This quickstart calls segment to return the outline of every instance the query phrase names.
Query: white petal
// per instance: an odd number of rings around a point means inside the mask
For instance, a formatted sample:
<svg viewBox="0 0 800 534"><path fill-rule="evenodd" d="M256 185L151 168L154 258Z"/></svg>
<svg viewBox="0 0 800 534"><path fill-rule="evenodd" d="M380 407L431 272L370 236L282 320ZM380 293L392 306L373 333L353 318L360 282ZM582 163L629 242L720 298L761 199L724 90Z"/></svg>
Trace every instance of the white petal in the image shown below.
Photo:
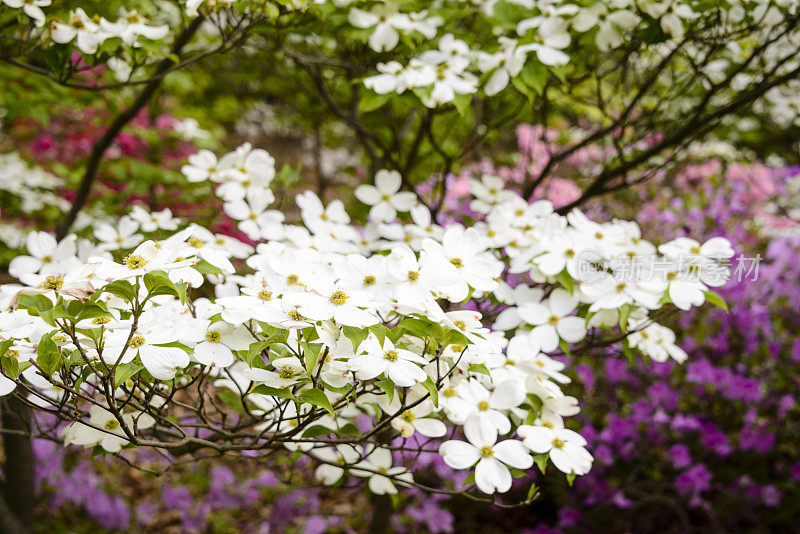
<svg viewBox="0 0 800 534"><path fill-rule="evenodd" d="M455 440L451 440L443 443L439 448L439 452L442 456L445 463L449 466L455 469L467 469L476 463L480 458L480 452L478 448L466 442Z"/></svg>
<svg viewBox="0 0 800 534"><path fill-rule="evenodd" d="M434 438L444 436L447 432L445 424L441 421L430 418L421 418L423 419L418 419L413 422L413 426L418 432L424 436Z"/></svg>
<svg viewBox="0 0 800 534"><path fill-rule="evenodd" d="M375 185L380 192L390 195L394 195L400 189L401 183L401 176L399 172L395 170L390 170L382 169L377 172L375 176Z"/></svg>
<svg viewBox="0 0 800 534"><path fill-rule="evenodd" d="M176 347L164 347L149 345L145 345L139 348L139 354L143 364L147 369L156 379L163 380L169 380L175 377L177 368L185 367L190 363L190 359L187 353L183 349Z"/></svg>
<svg viewBox="0 0 800 534"><path fill-rule="evenodd" d="M502 462L516 469L529 469L533 464L533 458L527 452L522 443L513 439L509 439L496 444L493 448L495 457Z"/></svg>
<svg viewBox="0 0 800 534"><path fill-rule="evenodd" d="M494 457L482 458L475 469L475 481L478 489L487 494L492 494L496 492L503 493L507 492L510 488L512 483L512 478L508 468Z"/></svg>

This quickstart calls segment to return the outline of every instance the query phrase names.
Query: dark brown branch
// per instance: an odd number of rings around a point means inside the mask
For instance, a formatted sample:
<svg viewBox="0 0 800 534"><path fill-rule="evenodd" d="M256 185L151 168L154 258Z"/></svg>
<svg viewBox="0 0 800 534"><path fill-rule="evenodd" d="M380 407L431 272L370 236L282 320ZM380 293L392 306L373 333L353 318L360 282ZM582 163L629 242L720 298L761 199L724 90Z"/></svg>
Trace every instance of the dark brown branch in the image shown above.
<svg viewBox="0 0 800 534"><path fill-rule="evenodd" d="M160 63L156 72L156 77L149 82L131 105L116 117L104 134L94 146L89 158L86 169L77 190L71 209L56 229L56 237L59 241L65 237L74 223L78 215L86 204L97 175L98 168L105 153L125 126L144 108L163 81L163 76L159 76L170 69L173 64L172 59L164 59ZM172 53L177 55L189 43L204 21L203 17L198 17L178 36L173 44Z"/></svg>

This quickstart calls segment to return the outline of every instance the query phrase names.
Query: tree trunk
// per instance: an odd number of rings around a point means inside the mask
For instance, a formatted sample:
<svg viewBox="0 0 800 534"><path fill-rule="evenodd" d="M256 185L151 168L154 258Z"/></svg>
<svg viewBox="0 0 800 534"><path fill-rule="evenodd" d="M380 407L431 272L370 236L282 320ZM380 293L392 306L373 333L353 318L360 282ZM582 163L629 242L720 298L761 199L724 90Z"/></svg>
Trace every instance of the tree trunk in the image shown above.
<svg viewBox="0 0 800 534"><path fill-rule="evenodd" d="M393 509L393 507L390 495L372 495L371 503L372 505L372 515L369 526L369 534L386 534L389 530L389 522Z"/></svg>
<svg viewBox="0 0 800 534"><path fill-rule="evenodd" d="M5 483L3 490L4 503L0 504L0 528L4 532L26 532L33 527L35 490L34 475L34 459L31 435L3 434L3 440L5 455L5 463L4 467ZM31 412L28 407L14 396L8 396L3 400L2 425L4 429L29 433Z"/></svg>

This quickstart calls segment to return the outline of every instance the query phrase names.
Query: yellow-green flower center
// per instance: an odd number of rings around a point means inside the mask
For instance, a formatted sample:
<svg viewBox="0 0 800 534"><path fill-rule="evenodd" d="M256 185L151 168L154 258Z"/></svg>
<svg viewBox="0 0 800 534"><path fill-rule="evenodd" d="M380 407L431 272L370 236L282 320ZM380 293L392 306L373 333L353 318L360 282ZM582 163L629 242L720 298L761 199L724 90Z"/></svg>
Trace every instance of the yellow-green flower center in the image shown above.
<svg viewBox="0 0 800 534"><path fill-rule="evenodd" d="M344 291L338 290L333 292L329 298L330 302L337 305L341 305L345 304L349 297Z"/></svg>
<svg viewBox="0 0 800 534"><path fill-rule="evenodd" d="M365 276L362 283L364 286L368 286L376 284L376 278L371 275L367 275L369 276Z"/></svg>
<svg viewBox="0 0 800 534"><path fill-rule="evenodd" d="M289 379L294 377L295 375L295 371L293 368L286 366L288 367L282 367L278 372L279 377L283 379Z"/></svg>
<svg viewBox="0 0 800 534"><path fill-rule="evenodd" d="M142 268L148 264L148 260L138 255L129 255L124 258L123 262L130 270L138 269Z"/></svg>
<svg viewBox="0 0 800 534"><path fill-rule="evenodd" d="M398 361L398 352L395 350L389 350L384 353L384 358L390 361L394 362Z"/></svg>
<svg viewBox="0 0 800 534"><path fill-rule="evenodd" d="M565 446L565 442L559 438L553 438L552 443L553 447L560 449L561 449Z"/></svg>
<svg viewBox="0 0 800 534"><path fill-rule="evenodd" d="M131 339L130 344L129 344L131 348L137 348L145 344L145 339L144 337L140 335L136 335Z"/></svg>
<svg viewBox="0 0 800 534"><path fill-rule="evenodd" d="M261 290L258 294L258 298L265 301L268 301L272 299L272 293L265 289Z"/></svg>
<svg viewBox="0 0 800 534"><path fill-rule="evenodd" d="M485 447L481 447L480 452L481 457L486 458L492 457L494 454L493 448L490 446L483 446Z"/></svg>
<svg viewBox="0 0 800 534"><path fill-rule="evenodd" d="M216 330L212 330L207 332L205 336L208 341L216 343L220 342L221 336L220 332Z"/></svg>
<svg viewBox="0 0 800 534"><path fill-rule="evenodd" d="M40 287L44 289L57 291L60 290L63 285L64 281L63 277L59 275L51 275L47 276L41 284Z"/></svg>
<svg viewBox="0 0 800 534"><path fill-rule="evenodd" d="M401 416L401 418L405 421L409 423L413 422L416 418L415 414L413 412L409 411L405 411Z"/></svg>
<svg viewBox="0 0 800 534"><path fill-rule="evenodd" d="M120 425L118 421L113 419L107 421L104 426L105 429L110 431L115 429L119 427Z"/></svg>
<svg viewBox="0 0 800 534"><path fill-rule="evenodd" d="M478 403L478 407L479 411L488 411L491 407L490 403L485 400L483 400Z"/></svg>
<svg viewBox="0 0 800 534"><path fill-rule="evenodd" d="M194 237L187 239L187 244L195 248L202 248L205 244L203 241L198 238Z"/></svg>
<svg viewBox="0 0 800 534"><path fill-rule="evenodd" d="M111 317L105 316L101 316L103 317L97 317L92 320L92 323L98 325L106 324L110 322L111 321Z"/></svg>
<svg viewBox="0 0 800 534"><path fill-rule="evenodd" d="M457 268L463 268L464 266L463 260L460 258L452 258L449 262Z"/></svg>

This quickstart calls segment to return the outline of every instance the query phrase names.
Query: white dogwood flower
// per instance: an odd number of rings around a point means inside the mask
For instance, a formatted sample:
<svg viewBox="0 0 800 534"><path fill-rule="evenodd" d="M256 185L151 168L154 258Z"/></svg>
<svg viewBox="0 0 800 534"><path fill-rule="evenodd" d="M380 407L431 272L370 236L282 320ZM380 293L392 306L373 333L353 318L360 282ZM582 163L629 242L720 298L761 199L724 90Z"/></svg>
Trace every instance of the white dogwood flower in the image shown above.
<svg viewBox="0 0 800 534"><path fill-rule="evenodd" d="M513 439L497 442L497 435L495 431L480 424L476 418L470 418L464 425L464 432L468 441L451 440L445 442L440 446L439 451L447 465L455 469L468 469L475 465L475 482L478 489L487 494L504 493L511 489L512 477L508 467L519 469L529 469L533 464L533 460L520 441Z"/></svg>
<svg viewBox="0 0 800 534"><path fill-rule="evenodd" d="M542 454L548 453L556 468L567 474L583 475L589 472L594 458L585 448L587 441L577 433L571 430L563 428L552 429L544 426L521 425L516 431L523 439L523 444L534 453Z"/></svg>
<svg viewBox="0 0 800 534"><path fill-rule="evenodd" d="M400 192L402 179L399 171L382 169L375 174L375 186L365 184L358 186L355 190L355 196L363 203L372 206L370 210L370 218L377 222L381 222L394 220L398 211L406 212L412 209L416 204L416 197L414 193L408 192Z"/></svg>

